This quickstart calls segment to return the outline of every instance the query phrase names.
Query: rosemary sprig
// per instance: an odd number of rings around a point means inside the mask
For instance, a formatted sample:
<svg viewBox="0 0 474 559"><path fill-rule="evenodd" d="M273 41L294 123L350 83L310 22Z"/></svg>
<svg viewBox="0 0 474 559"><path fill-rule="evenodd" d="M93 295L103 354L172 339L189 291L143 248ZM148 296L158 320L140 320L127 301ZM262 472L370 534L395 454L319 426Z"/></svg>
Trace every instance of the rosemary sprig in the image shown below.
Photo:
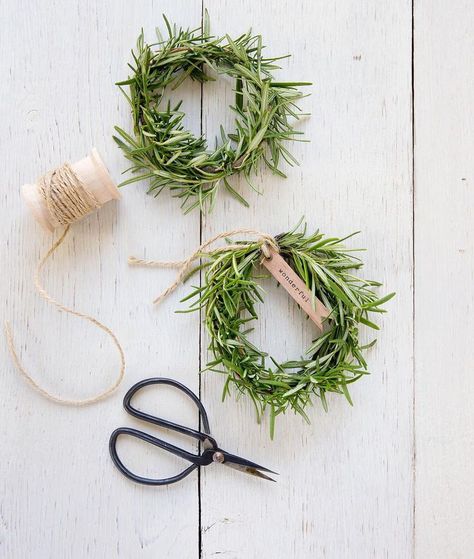
<svg viewBox="0 0 474 559"><path fill-rule="evenodd" d="M250 177L262 161L277 175L286 177L279 167L282 159L291 165L297 163L284 144L289 140L295 140L302 132L295 130L292 122L302 115L296 103L303 97L297 87L311 84L303 82L275 82L271 73L279 67L276 63L280 58L263 57L262 37L249 32L234 39L227 35L216 38L208 34L208 20L203 29L184 30L173 25L164 17L168 35L165 40L157 29L158 41L153 44L146 44L142 32L139 37L131 66L132 74L127 80L117 83L125 95L131 107L135 133L129 134L117 126L115 140L131 163L132 177L122 182L120 186L145 179L150 181L149 192L157 195L166 187L182 200L183 211L188 212L197 207L203 210L212 208L221 185L244 205L249 205L228 181L233 174L243 173L250 185ZM175 89L188 77L201 83L212 80L209 70L217 74L226 74L235 80L235 104L230 107L235 114L235 131L227 134L221 126L221 137L214 150L209 150L205 136L196 137L184 128L181 101L173 106L163 101L167 88ZM129 86L129 94L123 89Z"/></svg>
<svg viewBox="0 0 474 559"><path fill-rule="evenodd" d="M318 231L307 236L305 226L276 237L282 256L304 281L307 287L331 312L327 326L321 336L315 339L300 359L278 363L273 358L250 342L248 338L252 321L258 319L255 307L256 301L263 301L263 293L256 279L260 272L261 249L258 243L242 241L242 250L218 251L209 255L209 260L203 265L205 272L203 286L195 288L183 301L193 301L187 312L203 309L210 340L209 348L215 358L207 366L207 370L225 373L227 378L223 390L223 399L229 392L231 383L240 392L248 395L254 403L258 419L269 407L271 436L274 432L275 418L289 408L308 419L304 410L314 396L319 398L324 409L328 408L326 394L332 392L343 394L352 406L348 386L369 372L362 351L375 344L375 340L363 348L358 341L360 323L378 331L378 326L369 319L370 313L384 313L382 305L394 297L394 292L380 299L373 290L381 283L360 278L352 273L362 267L362 262L343 246L344 239L326 237Z"/></svg>

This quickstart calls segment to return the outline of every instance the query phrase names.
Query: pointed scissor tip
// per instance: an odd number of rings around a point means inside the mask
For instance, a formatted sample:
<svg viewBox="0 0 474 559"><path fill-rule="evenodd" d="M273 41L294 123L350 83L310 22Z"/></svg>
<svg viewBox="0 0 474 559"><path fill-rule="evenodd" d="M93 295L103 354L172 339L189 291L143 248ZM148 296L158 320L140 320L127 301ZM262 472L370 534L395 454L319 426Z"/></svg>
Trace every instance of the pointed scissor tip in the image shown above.
<svg viewBox="0 0 474 559"><path fill-rule="evenodd" d="M276 480L257 469L252 467L245 467L244 471L249 474L260 478L274 482L276 482ZM280 475L277 473L267 469L264 470L275 475Z"/></svg>
<svg viewBox="0 0 474 559"><path fill-rule="evenodd" d="M273 478L269 477L266 473L277 475L279 475L278 473L253 462L219 449L214 454L213 460L221 463L236 470L264 479L275 482Z"/></svg>

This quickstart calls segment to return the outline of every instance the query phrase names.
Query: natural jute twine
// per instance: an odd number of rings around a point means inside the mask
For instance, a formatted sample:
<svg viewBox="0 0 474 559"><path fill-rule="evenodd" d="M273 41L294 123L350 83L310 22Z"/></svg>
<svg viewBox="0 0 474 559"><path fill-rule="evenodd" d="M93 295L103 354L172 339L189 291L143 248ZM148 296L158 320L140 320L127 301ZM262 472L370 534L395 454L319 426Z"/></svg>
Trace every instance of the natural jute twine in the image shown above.
<svg viewBox="0 0 474 559"><path fill-rule="evenodd" d="M52 218L61 225L69 225L79 220L100 207L99 203L91 192L90 193L67 162L63 166L47 173L38 180L38 185L40 193L46 203L49 212Z"/></svg>
<svg viewBox="0 0 474 559"><path fill-rule="evenodd" d="M95 403L107 397L114 392L123 379L125 370L125 359L123 350L114 332L109 328L92 316L77 311L64 305L49 295L43 286L40 278L41 272L48 259L63 242L70 228L71 224L81 219L101 206L94 196L80 180L69 164L64 164L63 166L42 176L38 182L38 189L45 202L52 219L59 224L66 226L60 237L40 260L36 268L34 276L34 283L37 291L42 298L62 311L86 320L90 322L110 336L119 353L120 359L120 371L118 377L110 387L96 396L78 400L61 398L52 394L37 383L31 376L22 364L20 360L14 344L11 328L8 322L4 323L8 347L18 370L32 388L48 399L60 404L75 406L82 406Z"/></svg>
<svg viewBox="0 0 474 559"><path fill-rule="evenodd" d="M258 239L257 243L261 248L263 256L269 258L268 245L278 252L280 251L277 243L273 236L253 229L247 229L243 228L221 233L202 243L187 259L179 261L161 261L140 259L133 256L129 257L128 261L130 265L144 266L166 268L179 268L175 281L156 298L153 303L158 304L176 289L182 282L185 278L193 262L204 256L221 252L227 252L242 249L242 243L234 244L227 244L226 246L210 249L208 248L218 240L232 237L238 234L255 235Z"/></svg>

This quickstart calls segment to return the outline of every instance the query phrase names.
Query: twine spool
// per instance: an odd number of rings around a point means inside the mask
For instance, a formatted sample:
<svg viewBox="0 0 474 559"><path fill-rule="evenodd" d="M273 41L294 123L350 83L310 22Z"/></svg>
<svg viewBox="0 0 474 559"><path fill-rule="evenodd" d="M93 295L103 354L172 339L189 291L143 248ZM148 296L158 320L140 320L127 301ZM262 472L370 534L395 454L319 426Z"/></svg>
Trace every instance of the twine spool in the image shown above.
<svg viewBox="0 0 474 559"><path fill-rule="evenodd" d="M66 399L52 394L40 386L25 369L20 360L14 344L10 325L6 321L5 328L8 346L17 369L35 390L50 400L62 404L80 406L98 402L113 393L123 379L125 368L125 361L123 349L113 331L95 318L67 307L52 297L42 285L40 277L41 271L49 258L62 243L68 232L70 225L82 219L109 201L121 197L97 151L93 149L90 155L72 164L67 163L43 175L35 184L25 184L22 188L22 195L33 216L46 231L53 232L60 227L66 227L61 235L41 259L36 267L34 281L36 289L42 298L62 311L87 320L109 335L117 349L120 357L120 368L118 376L112 385L99 394L82 400Z"/></svg>
<svg viewBox="0 0 474 559"><path fill-rule="evenodd" d="M26 184L22 186L22 195L33 216L45 230L52 232L60 226L70 224L83 218L112 199L119 199L120 195L96 149L93 149L90 155L72 164L66 164L45 174L34 184ZM54 185L59 191L47 193L48 183L51 188L51 179L56 179L57 183Z"/></svg>

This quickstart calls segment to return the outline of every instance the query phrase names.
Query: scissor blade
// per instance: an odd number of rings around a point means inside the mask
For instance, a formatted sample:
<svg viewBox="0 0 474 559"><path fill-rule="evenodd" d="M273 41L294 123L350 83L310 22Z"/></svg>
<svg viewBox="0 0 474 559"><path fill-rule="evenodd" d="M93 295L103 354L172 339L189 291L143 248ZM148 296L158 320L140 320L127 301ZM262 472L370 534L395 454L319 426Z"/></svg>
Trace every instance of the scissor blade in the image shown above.
<svg viewBox="0 0 474 559"><path fill-rule="evenodd" d="M261 472L267 472L272 474L279 475L278 473L269 469L259 465L253 462L232 454L228 453L224 451L221 451L224 456L223 464L227 466L242 472L258 477L262 479L266 479L272 481L277 481L272 478Z"/></svg>
<svg viewBox="0 0 474 559"><path fill-rule="evenodd" d="M268 476L255 468L249 466L245 466L237 464L230 462L224 462L223 464L238 471L252 475L259 478L268 480L276 483L276 480Z"/></svg>

